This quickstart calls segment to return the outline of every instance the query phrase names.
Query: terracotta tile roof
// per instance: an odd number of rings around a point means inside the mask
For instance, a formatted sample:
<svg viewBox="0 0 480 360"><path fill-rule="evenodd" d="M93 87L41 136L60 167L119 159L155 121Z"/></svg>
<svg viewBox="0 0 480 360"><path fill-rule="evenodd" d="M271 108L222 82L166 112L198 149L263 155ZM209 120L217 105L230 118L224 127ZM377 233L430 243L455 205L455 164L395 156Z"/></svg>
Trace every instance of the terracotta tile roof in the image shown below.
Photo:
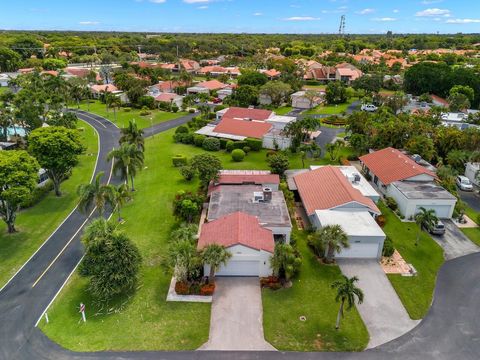
<svg viewBox="0 0 480 360"><path fill-rule="evenodd" d="M223 83L219 81L214 79L215 80L206 81L198 83L196 86L206 88L210 90L215 90L222 89L226 87L228 87L228 85Z"/></svg>
<svg viewBox="0 0 480 360"><path fill-rule="evenodd" d="M375 213L381 213L373 200L362 195L359 190L353 187L339 168L331 166L325 166L314 170L296 175L294 179L304 206L308 215L312 214L317 210L328 210L352 202L356 202L365 206Z"/></svg>
<svg viewBox="0 0 480 360"><path fill-rule="evenodd" d="M446 107L450 106L449 105L448 101L445 99L434 94L431 94L431 96L432 100L441 104Z"/></svg>
<svg viewBox="0 0 480 360"><path fill-rule="evenodd" d="M91 70L90 69L82 68L70 68L68 66L65 70L68 74L79 77L87 77Z"/></svg>
<svg viewBox="0 0 480 360"><path fill-rule="evenodd" d="M170 92L176 89L177 87L186 86L186 84L185 82L177 81L163 81L156 84L154 85L156 88L163 92Z"/></svg>
<svg viewBox="0 0 480 360"><path fill-rule="evenodd" d="M359 157L361 161L374 175L376 175L385 186L395 181L399 181L423 174L429 175L433 178L437 178L433 172L418 164L409 157L398 150L390 147Z"/></svg>
<svg viewBox="0 0 480 360"><path fill-rule="evenodd" d="M54 77L58 76L58 71L52 70L45 70L40 73L42 74L47 74L52 76L56 76Z"/></svg>
<svg viewBox="0 0 480 360"><path fill-rule="evenodd" d="M281 75L281 72L275 69L270 69L268 70L267 70L263 72L266 76L271 77L276 77Z"/></svg>
<svg viewBox="0 0 480 360"><path fill-rule="evenodd" d="M268 123L261 121L253 121L230 118L224 116L218 125L214 128L214 132L234 135L255 138L260 139L271 129L272 125Z"/></svg>
<svg viewBox="0 0 480 360"><path fill-rule="evenodd" d="M179 95L174 93L162 93L156 97L155 98L156 101L163 102L170 102L178 97L179 97Z"/></svg>
<svg viewBox="0 0 480 360"><path fill-rule="evenodd" d="M264 228L260 225L257 218L242 212L236 212L207 223L203 224L198 242L197 248L201 249L211 244L217 244L222 245L227 248L236 245L242 245L253 249L266 251L274 253L274 240L271 230Z"/></svg>
<svg viewBox="0 0 480 360"><path fill-rule="evenodd" d="M107 92L113 92L118 91L118 89L115 85L111 84L105 84L103 85L92 85L91 88L92 91L97 92L99 93L104 91Z"/></svg>
<svg viewBox="0 0 480 360"><path fill-rule="evenodd" d="M279 184L280 180L279 175L275 174L221 174L215 182L217 184L238 184L251 183L260 185L269 183L270 184Z"/></svg>
<svg viewBox="0 0 480 360"><path fill-rule="evenodd" d="M257 109L253 109L238 107L231 107L224 113L223 118L245 119L260 120L267 120L271 116L273 112L269 110Z"/></svg>

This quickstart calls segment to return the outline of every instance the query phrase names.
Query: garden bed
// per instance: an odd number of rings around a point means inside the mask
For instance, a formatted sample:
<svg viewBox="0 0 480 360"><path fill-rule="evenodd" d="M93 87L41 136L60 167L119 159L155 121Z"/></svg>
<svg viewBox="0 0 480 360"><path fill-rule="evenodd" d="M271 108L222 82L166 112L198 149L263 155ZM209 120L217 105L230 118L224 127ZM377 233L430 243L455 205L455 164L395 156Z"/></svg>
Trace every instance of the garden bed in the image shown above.
<svg viewBox="0 0 480 360"><path fill-rule="evenodd" d="M183 285L176 281L175 277L172 277L166 299L167 301L178 302L194 302L211 303L212 301L215 285L205 285L209 287L213 286L213 290L211 290L211 295L206 295L206 292L203 292L203 294L194 294L184 293L183 294L181 290L179 295L176 290Z"/></svg>

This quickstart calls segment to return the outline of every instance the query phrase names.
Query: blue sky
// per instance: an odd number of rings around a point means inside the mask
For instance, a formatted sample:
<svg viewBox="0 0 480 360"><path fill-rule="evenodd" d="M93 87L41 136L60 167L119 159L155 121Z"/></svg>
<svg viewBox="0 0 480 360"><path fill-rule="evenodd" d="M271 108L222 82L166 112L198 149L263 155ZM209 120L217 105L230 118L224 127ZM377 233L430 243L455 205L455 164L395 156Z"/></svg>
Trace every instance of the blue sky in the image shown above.
<svg viewBox="0 0 480 360"><path fill-rule="evenodd" d="M1 19L0 28L7 29L78 30L188 32L313 33L337 33L341 14L346 14L346 33L381 33L391 30L397 33L413 33L420 32L435 33L480 32L480 0L401 0L397 1L377 0L127 0L82 0L78 1L52 0L45 1L31 0L0 0Z"/></svg>

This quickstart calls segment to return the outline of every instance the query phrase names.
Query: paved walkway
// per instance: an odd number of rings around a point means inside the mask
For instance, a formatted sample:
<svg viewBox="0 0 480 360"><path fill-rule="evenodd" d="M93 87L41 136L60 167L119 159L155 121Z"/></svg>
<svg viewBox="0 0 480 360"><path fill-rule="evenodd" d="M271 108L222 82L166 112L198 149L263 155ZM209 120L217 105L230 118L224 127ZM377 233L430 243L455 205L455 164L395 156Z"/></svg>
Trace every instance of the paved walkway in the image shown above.
<svg viewBox="0 0 480 360"><path fill-rule="evenodd" d="M364 291L364 302L357 307L370 335L370 339L367 348L372 348L390 341L408 332L420 322L411 319L378 262L374 259L336 259L339 265L343 274L349 277L356 276L360 279L356 285Z"/></svg>
<svg viewBox="0 0 480 360"><path fill-rule="evenodd" d="M444 255L446 260L452 259L480 251L479 247L470 241L470 239L466 236L463 233L451 220L442 220L445 226L446 230L445 234L441 236L432 235L432 238L442 247L444 251Z"/></svg>
<svg viewBox="0 0 480 360"><path fill-rule="evenodd" d="M199 350L263 350L272 351L276 349L264 340L262 315L263 313L262 307L261 290L259 284L259 279L255 277L250 278L236 277L216 278L216 288L213 299L211 314L209 341L202 346Z"/></svg>

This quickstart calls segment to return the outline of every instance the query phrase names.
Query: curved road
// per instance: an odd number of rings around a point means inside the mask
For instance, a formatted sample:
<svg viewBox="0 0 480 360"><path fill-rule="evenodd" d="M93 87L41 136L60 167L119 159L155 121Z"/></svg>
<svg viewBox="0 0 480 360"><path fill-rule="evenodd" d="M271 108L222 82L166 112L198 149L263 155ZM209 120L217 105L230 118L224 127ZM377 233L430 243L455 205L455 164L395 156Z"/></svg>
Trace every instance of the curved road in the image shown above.
<svg viewBox="0 0 480 360"><path fill-rule="evenodd" d="M456 359L462 360L479 359L480 350L480 253L469 255L446 262L439 272L433 305L426 317L415 329L399 338L377 348L359 353L295 353L273 352L215 352L201 351L179 352L112 352L76 353L63 349L51 341L34 325L52 299L66 281L82 256L82 248L79 239L79 233L87 218L75 210L31 259L0 292L0 359L180 359L223 359L227 357L233 360L254 359L399 359L445 360ZM107 120L95 115L79 112L79 117L91 124L100 134L100 148L98 162L94 172L103 171L110 176L110 166L105 160L105 155L117 142L119 133L117 128ZM190 115L167 123L147 133L152 134L174 127L189 120Z"/></svg>

